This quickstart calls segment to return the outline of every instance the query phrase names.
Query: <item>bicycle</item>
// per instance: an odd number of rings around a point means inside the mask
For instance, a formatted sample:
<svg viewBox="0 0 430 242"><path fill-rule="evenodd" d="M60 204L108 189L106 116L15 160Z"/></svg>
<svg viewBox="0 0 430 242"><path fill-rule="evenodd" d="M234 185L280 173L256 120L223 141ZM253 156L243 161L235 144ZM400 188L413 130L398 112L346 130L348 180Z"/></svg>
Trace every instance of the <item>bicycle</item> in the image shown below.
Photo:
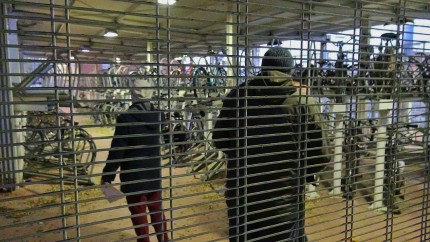
<svg viewBox="0 0 430 242"><path fill-rule="evenodd" d="M341 190L344 192L343 197L349 200L353 198L354 194L357 189L357 183L359 175L359 170L361 155L363 149L360 146L358 141L359 137L359 130L355 124L356 120L352 119L347 120L349 121L344 121L345 125L345 136L343 149L344 149L346 164L346 168L342 182L342 186Z"/></svg>
<svg viewBox="0 0 430 242"><path fill-rule="evenodd" d="M343 50L343 46L353 39L352 37L349 41L345 42L341 41L333 43L338 48L336 61L333 63L329 61L316 61L317 67L313 64L308 68L303 68L304 70L299 72L300 77L309 78L312 86L313 93L321 95L325 95L332 91L334 92L335 103L344 103L343 99L344 95L347 91L347 85L353 86L351 81L352 75L348 75L348 71L353 70L352 66L348 66L345 62L347 56ZM300 69L302 69L300 64ZM297 70L296 75L297 77Z"/></svg>
<svg viewBox="0 0 430 242"><path fill-rule="evenodd" d="M398 39L398 35L394 33L385 33L380 36L381 40L378 48L379 52L378 56L374 59L374 69L371 75L374 80L375 92L377 97L381 98L390 99L393 93L397 90L395 87L394 82L397 78L396 74L396 70L398 70L398 63L395 51L395 47L392 42Z"/></svg>
<svg viewBox="0 0 430 242"><path fill-rule="evenodd" d="M388 138L386 142L386 149L384 169L384 181L383 190L384 204L391 213L397 214L401 213L398 203L399 203L405 200L405 181L404 172L405 162L397 160L396 149L399 144L399 140L395 138L396 129L393 124L392 126L387 127L387 132Z"/></svg>
<svg viewBox="0 0 430 242"><path fill-rule="evenodd" d="M188 152L195 149L203 143L201 142L205 139L204 130L204 125L202 119L205 115L205 112L197 109L195 105L184 107L188 110L186 118L184 118L185 115L175 111L171 117L174 120L171 126L168 122L164 128L164 134L172 134L172 140L175 144L175 148L173 150L173 163L185 163L190 156ZM170 136L165 135L165 143L169 143Z"/></svg>
<svg viewBox="0 0 430 242"><path fill-rule="evenodd" d="M334 78L334 90L335 96L334 98L336 103L345 103L344 96L346 92L347 86L348 84L353 87L352 83L348 83L347 78L352 76L348 76L348 68L351 69L346 63L345 65L345 61L347 57L343 50L343 46L353 39L352 37L350 40L345 43L342 41L340 41L333 44L337 47L338 47L337 57L336 61L334 65L335 69Z"/></svg>
<svg viewBox="0 0 430 242"><path fill-rule="evenodd" d="M416 82L412 83L419 88L419 92L423 94L427 98L430 91L430 87L428 84L430 77L430 55L426 55L425 53L417 53L417 57L413 56L409 57L408 64L406 68L406 73ZM417 59L421 57L421 60Z"/></svg>
<svg viewBox="0 0 430 242"><path fill-rule="evenodd" d="M400 151L404 150L405 146L411 144L417 146L422 146L422 139L424 136L424 134L422 130L420 130L417 124L400 123L396 123L398 124L395 124L397 133L397 138L396 146L398 151Z"/></svg>
<svg viewBox="0 0 430 242"><path fill-rule="evenodd" d="M60 128L56 125L54 120L44 119L46 116L54 113L35 113L35 120L30 119L29 125L25 126L26 130L24 148L26 152L26 162L29 167L34 166L41 166L45 168L52 168L59 165L58 160L61 154L63 158L61 166L63 166L67 169L73 171L76 167L78 174L88 175L92 173L97 153L96 145L90 134L85 130L81 128L74 128L78 123L72 123L70 119L62 117L60 121Z"/></svg>
<svg viewBox="0 0 430 242"><path fill-rule="evenodd" d="M327 95L331 89L335 88L335 78L336 74L334 68L334 64L329 61L316 61L317 67L312 64L309 68L303 68L300 64L296 64L295 69L300 71L296 71L293 75L294 77L305 78L305 79L309 78L312 84L311 89L311 93L319 95Z"/></svg>
<svg viewBox="0 0 430 242"><path fill-rule="evenodd" d="M215 58L215 64L211 65L204 57L205 62L205 66L197 68L193 73L192 80L192 84L194 92L194 97L201 98L226 95L227 89L227 72L224 68L221 63L218 59L220 54L225 54L224 50L220 50L217 52L213 50L209 50L208 55Z"/></svg>

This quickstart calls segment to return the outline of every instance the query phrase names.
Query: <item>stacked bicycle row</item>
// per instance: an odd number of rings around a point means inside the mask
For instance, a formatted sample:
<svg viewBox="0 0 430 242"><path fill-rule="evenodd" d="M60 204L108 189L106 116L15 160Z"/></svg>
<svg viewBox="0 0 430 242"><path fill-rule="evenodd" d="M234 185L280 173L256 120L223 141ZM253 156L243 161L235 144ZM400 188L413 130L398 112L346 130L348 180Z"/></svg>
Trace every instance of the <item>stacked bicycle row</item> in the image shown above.
<svg viewBox="0 0 430 242"><path fill-rule="evenodd" d="M308 67L304 67L300 64L296 64L295 76L303 78L312 88L314 94L332 97L339 103L344 103L342 96L346 94L348 95L361 94L361 98L372 99L390 99L397 93L403 96L414 96L427 98L430 90L428 81L430 77L430 69L429 54L418 52L411 56L407 56L398 48L399 36L393 33L385 33L380 36L380 44L378 47L378 53L374 54L372 52L360 54L367 57L359 60L347 59L347 52L343 49L348 42L339 41L332 43L338 48L336 60L330 61L326 60L316 61Z"/></svg>

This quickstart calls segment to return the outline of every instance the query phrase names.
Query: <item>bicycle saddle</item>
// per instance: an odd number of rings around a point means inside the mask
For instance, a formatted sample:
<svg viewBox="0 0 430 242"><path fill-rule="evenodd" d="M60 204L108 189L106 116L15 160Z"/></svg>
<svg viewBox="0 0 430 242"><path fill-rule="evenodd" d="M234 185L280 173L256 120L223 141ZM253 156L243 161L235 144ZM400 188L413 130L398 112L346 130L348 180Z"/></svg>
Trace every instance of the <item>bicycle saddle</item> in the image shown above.
<svg viewBox="0 0 430 242"><path fill-rule="evenodd" d="M382 39L392 40L397 39L398 35L397 37L397 34L393 33L385 33L380 36Z"/></svg>

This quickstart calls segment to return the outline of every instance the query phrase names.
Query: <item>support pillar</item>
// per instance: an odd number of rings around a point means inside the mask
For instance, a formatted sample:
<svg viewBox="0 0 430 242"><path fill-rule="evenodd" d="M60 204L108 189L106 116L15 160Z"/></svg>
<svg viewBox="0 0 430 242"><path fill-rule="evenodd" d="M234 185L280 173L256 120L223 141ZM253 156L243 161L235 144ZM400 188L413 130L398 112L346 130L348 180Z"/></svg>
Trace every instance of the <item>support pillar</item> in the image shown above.
<svg viewBox="0 0 430 242"><path fill-rule="evenodd" d="M412 109L412 106L413 102L408 101L404 101L400 100L399 105L399 110L398 115L399 113L398 121L402 123L411 123L411 120L410 113Z"/></svg>
<svg viewBox="0 0 430 242"><path fill-rule="evenodd" d="M346 104L334 104L333 107L333 112L336 113L335 128L335 141L334 160L333 183L333 190L328 194L333 195L341 195L342 193L341 189L342 169L343 152L344 136L344 117L346 110Z"/></svg>
<svg viewBox="0 0 430 242"><path fill-rule="evenodd" d="M360 28L359 49L359 57L358 55L360 69L368 69L373 51L373 47L370 43L371 33L371 27L369 20L369 16L363 16L360 20Z"/></svg>
<svg viewBox="0 0 430 242"><path fill-rule="evenodd" d="M414 54L414 23L408 22L406 22L404 26L403 41L403 46L404 54L407 56L413 56Z"/></svg>
<svg viewBox="0 0 430 242"><path fill-rule="evenodd" d="M328 60L328 54L329 54L327 50L327 43L328 45L327 41L323 41L322 43L321 41L320 50L320 58L319 56L320 62L327 60Z"/></svg>
<svg viewBox="0 0 430 242"><path fill-rule="evenodd" d="M19 188L19 184L23 182L23 175L22 171L24 166L23 160L14 157L24 156L24 151L23 147L14 145L18 142L23 142L23 137L22 133L12 132L19 127L16 118L13 118L15 114L14 111L12 87L14 83L19 83L22 79L18 76L12 76L4 75L0 77L0 128L2 131L0 134L0 163L2 182L1 180L2 185L6 186L6 190L12 191ZM0 24L1 28L6 30L4 34L0 34L0 54L6 61L0 64L0 73L7 74L17 74L21 73L20 63L7 61L13 59L19 59L19 49L7 47L7 45L19 45L17 33L8 33L8 31L16 31L17 29L16 19L12 19L0 18ZM7 15L7 4L0 4L0 15L4 16Z"/></svg>
<svg viewBox="0 0 430 242"><path fill-rule="evenodd" d="M235 78L234 69L236 64L236 60L237 59L233 58L235 52L233 51L235 50L234 43L234 24L233 26L234 19L234 15L230 14L227 15L226 24L226 51L228 62L227 60L227 65L231 65L230 66L226 68L228 77L227 80L227 86L229 87L233 87L237 85L236 81L237 79Z"/></svg>
<svg viewBox="0 0 430 242"><path fill-rule="evenodd" d="M359 99L357 105L357 117L359 121L366 120L368 119L367 106L369 102L365 99Z"/></svg>
<svg viewBox="0 0 430 242"><path fill-rule="evenodd" d="M379 126L377 132L376 138L377 142L376 159L375 172L374 186L373 203L368 208L372 210L382 211L386 212L388 207L384 206L383 200L384 178L385 174L384 174L386 154L386 144L388 136L387 133L387 126L389 123L389 117L390 111L392 107L393 100L379 100L377 104L377 109L379 113Z"/></svg>
<svg viewBox="0 0 430 242"><path fill-rule="evenodd" d="M153 53L152 55L153 47L153 42L148 41L147 44L147 62L149 63L153 63Z"/></svg>

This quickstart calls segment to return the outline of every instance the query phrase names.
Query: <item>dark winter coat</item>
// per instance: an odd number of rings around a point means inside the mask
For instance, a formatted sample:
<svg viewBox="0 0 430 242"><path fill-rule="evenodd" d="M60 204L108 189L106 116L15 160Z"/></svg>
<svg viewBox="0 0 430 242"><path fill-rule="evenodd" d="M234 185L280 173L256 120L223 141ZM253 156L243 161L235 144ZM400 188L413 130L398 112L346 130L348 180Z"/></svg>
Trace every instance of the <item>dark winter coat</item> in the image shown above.
<svg viewBox="0 0 430 242"><path fill-rule="evenodd" d="M326 135L321 128L324 124L320 123L321 119L315 100L306 97L304 91L294 86L291 77L278 71L270 71L264 74L271 77L262 77L249 81L245 88L244 84L237 89L233 89L223 102L223 107L216 123L213 133L213 139L216 147L223 150L228 156L227 169L227 189L226 196L229 209L230 237L245 232L242 225L246 220L248 239L260 238L257 241L276 241L280 239L285 239L292 235L289 230L297 226L296 220L304 219L304 207L303 194L305 179L300 177L310 178L324 167L328 161L328 150L322 147L327 145ZM281 232L278 236L262 239L263 236L268 236ZM304 236L304 232L296 232L293 236ZM237 241L245 241L243 237Z"/></svg>
<svg viewBox="0 0 430 242"><path fill-rule="evenodd" d="M139 102L132 105L127 112L118 116L117 120L117 124L106 164L103 170L102 180L109 183L115 179L115 174L105 174L114 172L120 167L121 190L125 193L140 192L148 193L161 188L161 160L160 156L161 134L161 126L164 121L164 115L158 111L148 102Z"/></svg>

